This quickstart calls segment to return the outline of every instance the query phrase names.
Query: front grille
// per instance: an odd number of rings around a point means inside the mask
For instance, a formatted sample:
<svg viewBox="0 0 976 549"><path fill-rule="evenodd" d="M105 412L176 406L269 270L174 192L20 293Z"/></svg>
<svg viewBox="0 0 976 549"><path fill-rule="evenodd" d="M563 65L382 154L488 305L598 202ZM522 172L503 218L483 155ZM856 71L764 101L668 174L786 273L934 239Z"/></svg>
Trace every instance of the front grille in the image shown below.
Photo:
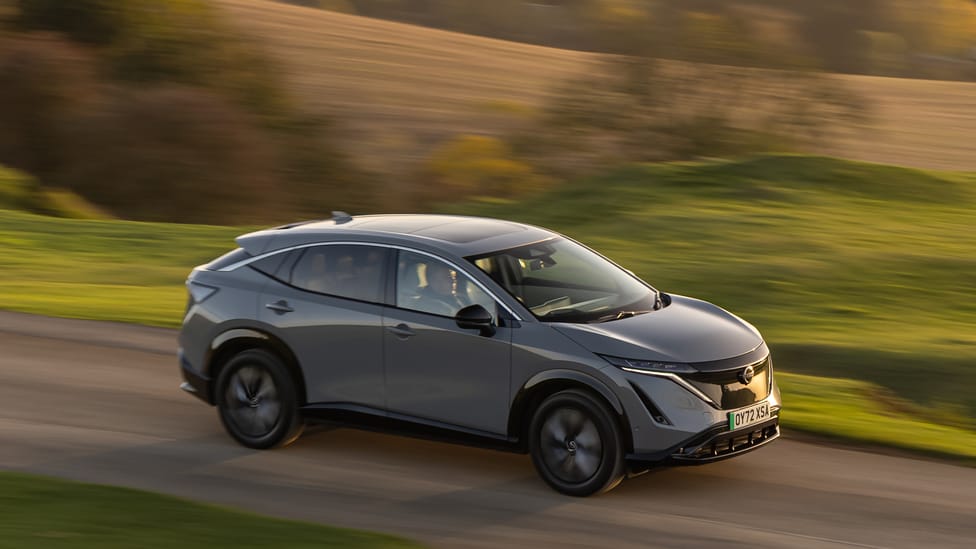
<svg viewBox="0 0 976 549"><path fill-rule="evenodd" d="M682 374L683 378L715 402L722 410L731 410L759 402L769 396L771 386L770 381L771 361L768 357L757 364L753 364L754 376L750 383L744 384L737 378L747 365L738 368L716 372L702 372L691 374Z"/></svg>
<svg viewBox="0 0 976 549"><path fill-rule="evenodd" d="M747 430L723 433L696 445L679 449L677 453L671 457L675 459L687 461L708 461L732 456L759 446L774 439L779 436L778 419L776 421L759 425L751 430Z"/></svg>

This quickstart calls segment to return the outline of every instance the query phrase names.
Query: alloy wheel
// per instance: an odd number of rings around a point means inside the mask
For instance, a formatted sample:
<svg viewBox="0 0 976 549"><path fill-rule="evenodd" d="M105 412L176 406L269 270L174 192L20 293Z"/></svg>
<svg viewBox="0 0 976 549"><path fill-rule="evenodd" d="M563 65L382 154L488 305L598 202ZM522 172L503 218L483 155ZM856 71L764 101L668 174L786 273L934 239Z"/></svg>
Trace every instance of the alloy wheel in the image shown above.
<svg viewBox="0 0 976 549"><path fill-rule="evenodd" d="M263 437L274 429L280 417L281 407L278 390L270 373L266 370L257 366L247 365L236 370L228 381L224 401L227 405L229 418L242 433L252 437Z"/></svg>

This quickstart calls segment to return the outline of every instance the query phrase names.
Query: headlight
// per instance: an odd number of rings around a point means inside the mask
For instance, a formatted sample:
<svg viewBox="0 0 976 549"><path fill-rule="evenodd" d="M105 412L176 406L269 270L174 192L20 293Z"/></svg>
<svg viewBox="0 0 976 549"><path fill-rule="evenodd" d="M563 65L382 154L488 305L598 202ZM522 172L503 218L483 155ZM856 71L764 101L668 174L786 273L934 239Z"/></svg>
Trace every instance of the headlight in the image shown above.
<svg viewBox="0 0 976 549"><path fill-rule="evenodd" d="M603 355L599 355L611 364L625 370L640 373L671 373L675 374L686 373L695 373L698 371L689 364L630 359Z"/></svg>
<svg viewBox="0 0 976 549"><path fill-rule="evenodd" d="M699 371L688 364L641 360L599 355L610 363L625 371L646 375L669 379L714 408L721 409L719 404L680 376L679 374L697 373Z"/></svg>

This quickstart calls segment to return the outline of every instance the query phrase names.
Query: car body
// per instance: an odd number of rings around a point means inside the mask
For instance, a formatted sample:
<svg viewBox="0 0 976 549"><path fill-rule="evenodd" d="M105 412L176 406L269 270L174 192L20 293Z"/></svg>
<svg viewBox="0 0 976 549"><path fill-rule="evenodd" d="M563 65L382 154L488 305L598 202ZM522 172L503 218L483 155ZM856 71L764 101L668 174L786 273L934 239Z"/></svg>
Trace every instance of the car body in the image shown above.
<svg viewBox="0 0 976 549"><path fill-rule="evenodd" d="M227 431L245 446L264 448L286 444L297 438L306 419L322 419L423 431L530 453L543 479L562 493L581 496L609 490L626 475L659 463L705 463L742 454L779 437L780 394L773 378L771 355L759 332L744 320L710 303L657 290L598 253L569 238L535 226L485 218L429 215L350 216L337 211L330 220L294 224L238 236L238 249L193 270L187 281L189 299L179 341L183 388L218 408Z"/></svg>

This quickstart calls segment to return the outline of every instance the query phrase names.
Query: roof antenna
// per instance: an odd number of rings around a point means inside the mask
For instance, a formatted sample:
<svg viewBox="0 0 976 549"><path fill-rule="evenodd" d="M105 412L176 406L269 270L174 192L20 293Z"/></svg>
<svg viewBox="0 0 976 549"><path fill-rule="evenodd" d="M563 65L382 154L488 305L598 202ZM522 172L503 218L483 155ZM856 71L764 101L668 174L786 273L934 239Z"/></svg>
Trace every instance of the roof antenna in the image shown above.
<svg viewBox="0 0 976 549"><path fill-rule="evenodd" d="M353 220L353 217L349 214L345 212L341 211L332 211L332 219L336 225L347 223Z"/></svg>

